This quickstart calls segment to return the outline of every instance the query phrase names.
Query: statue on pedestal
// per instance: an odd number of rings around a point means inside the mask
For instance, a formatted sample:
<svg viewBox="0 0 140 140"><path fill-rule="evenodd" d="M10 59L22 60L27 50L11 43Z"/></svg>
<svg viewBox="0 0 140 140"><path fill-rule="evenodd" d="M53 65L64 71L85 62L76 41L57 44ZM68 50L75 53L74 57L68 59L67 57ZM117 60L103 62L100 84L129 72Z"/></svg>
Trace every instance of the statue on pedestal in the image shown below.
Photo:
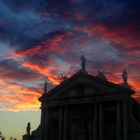
<svg viewBox="0 0 140 140"><path fill-rule="evenodd" d="M30 135L31 125L29 121L27 124L26 131L26 133L29 137Z"/></svg>
<svg viewBox="0 0 140 140"><path fill-rule="evenodd" d="M82 55L80 59L81 59L81 69L82 71L86 71L86 58Z"/></svg>
<svg viewBox="0 0 140 140"><path fill-rule="evenodd" d="M131 88L129 84L128 83L128 74L126 70L127 69L124 69L122 75L123 82L122 85L128 88Z"/></svg>
<svg viewBox="0 0 140 140"><path fill-rule="evenodd" d="M123 82L124 84L128 84L127 79L128 81L128 75L126 69L124 69L122 74Z"/></svg>

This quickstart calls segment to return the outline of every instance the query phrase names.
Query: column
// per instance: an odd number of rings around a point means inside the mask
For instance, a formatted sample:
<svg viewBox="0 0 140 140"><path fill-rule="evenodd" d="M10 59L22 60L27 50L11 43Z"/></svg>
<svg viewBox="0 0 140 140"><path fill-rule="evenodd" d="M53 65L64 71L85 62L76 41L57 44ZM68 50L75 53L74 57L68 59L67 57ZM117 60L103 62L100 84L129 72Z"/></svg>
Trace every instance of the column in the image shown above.
<svg viewBox="0 0 140 140"><path fill-rule="evenodd" d="M58 140L62 140L63 138L63 108L61 106L59 109L59 118L58 131Z"/></svg>
<svg viewBox="0 0 140 140"><path fill-rule="evenodd" d="M123 104L123 140L128 140L128 111L127 104L126 100Z"/></svg>
<svg viewBox="0 0 140 140"><path fill-rule="evenodd" d="M99 105L99 140L103 140L103 107L101 102Z"/></svg>
<svg viewBox="0 0 140 140"><path fill-rule="evenodd" d="M67 140L68 134L68 112L67 107L64 107L64 118L63 123L64 121L63 132L63 140Z"/></svg>
<svg viewBox="0 0 140 140"><path fill-rule="evenodd" d="M47 110L43 109L41 111L41 125L40 123L41 127L40 125L41 129L41 134L42 140L46 139L45 138L45 130L46 132L45 128L46 124L45 126L46 116L46 111Z"/></svg>
<svg viewBox="0 0 140 140"><path fill-rule="evenodd" d="M93 140L97 140L97 136L98 130L97 132L98 128L98 117L97 104L94 105L93 114Z"/></svg>
<svg viewBox="0 0 140 140"><path fill-rule="evenodd" d="M48 109L46 109L46 111L45 115L46 113L45 118L45 122L44 135L44 139L42 140L49 140L49 122Z"/></svg>
<svg viewBox="0 0 140 140"><path fill-rule="evenodd" d="M117 140L121 140L121 130L122 132L121 125L121 106L119 101L117 101L116 108L116 128Z"/></svg>

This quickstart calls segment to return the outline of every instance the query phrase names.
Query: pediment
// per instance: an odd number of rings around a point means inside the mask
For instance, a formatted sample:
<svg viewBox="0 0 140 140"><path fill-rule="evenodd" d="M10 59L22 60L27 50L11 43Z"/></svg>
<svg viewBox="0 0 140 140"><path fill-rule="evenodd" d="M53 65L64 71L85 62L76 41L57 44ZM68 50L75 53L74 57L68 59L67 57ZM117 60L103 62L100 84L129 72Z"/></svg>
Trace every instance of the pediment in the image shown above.
<svg viewBox="0 0 140 140"><path fill-rule="evenodd" d="M95 96L110 95L110 94L114 95L124 93L124 94L128 92L129 91L130 93L130 91L119 85L115 84L112 83L98 78L87 74L79 74L75 75L65 81L48 93L47 94L45 98L45 100L52 100L63 99L74 98L90 96Z"/></svg>

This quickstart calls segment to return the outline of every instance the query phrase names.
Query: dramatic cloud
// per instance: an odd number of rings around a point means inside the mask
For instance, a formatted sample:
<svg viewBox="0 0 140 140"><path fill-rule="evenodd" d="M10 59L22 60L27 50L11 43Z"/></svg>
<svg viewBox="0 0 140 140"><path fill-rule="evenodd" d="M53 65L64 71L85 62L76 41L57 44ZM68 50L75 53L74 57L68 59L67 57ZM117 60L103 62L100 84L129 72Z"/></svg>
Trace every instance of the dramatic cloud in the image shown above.
<svg viewBox="0 0 140 140"><path fill-rule="evenodd" d="M0 89L0 110L8 110L12 111L27 110L35 110L40 107L37 98L42 94L44 80L48 80L50 89L51 87L60 83L60 74L67 74L69 77L80 69L80 56L84 54L87 59L87 69L89 73L95 75L97 70L103 71L108 79L109 80L116 83L122 83L121 74L123 69L126 68L129 74L129 83L136 92L137 93L133 96L139 100L140 94L140 80L139 76L140 62L140 49L139 45L140 31L139 24L140 26L140 6L138 2L129 0L124 1L120 0L75 0L61 0L61 2L57 0L27 0L29 1L21 0L1 0L0 3Z"/></svg>

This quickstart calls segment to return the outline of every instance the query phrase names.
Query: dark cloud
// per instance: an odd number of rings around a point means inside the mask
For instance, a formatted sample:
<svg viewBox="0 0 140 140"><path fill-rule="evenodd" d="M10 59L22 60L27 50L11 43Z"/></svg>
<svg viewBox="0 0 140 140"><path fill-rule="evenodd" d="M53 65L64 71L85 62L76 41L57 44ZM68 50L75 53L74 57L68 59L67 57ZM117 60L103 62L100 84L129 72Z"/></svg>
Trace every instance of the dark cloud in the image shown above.
<svg viewBox="0 0 140 140"><path fill-rule="evenodd" d="M115 27L121 25L130 24L134 26L139 24L139 18L137 10L138 4L129 0L123 1L116 1L106 0L108 1L98 0L93 1L91 0L62 0L61 2L57 0L51 1L53 0L31 0L27 1L23 0L2 0L0 3L0 22L2 26L0 26L0 34L1 40L7 41L11 43L11 46L20 49L22 48L27 49L31 47L42 39L44 38L45 34L52 32L61 28L65 30L72 30L76 25L80 25L87 26L87 24L100 23L104 24L109 27Z"/></svg>
<svg viewBox="0 0 140 140"><path fill-rule="evenodd" d="M18 62L11 60L4 60L0 62L0 78L1 78L8 81L16 81L21 82L32 81L36 79L40 80L42 76L42 80L43 78L43 76L38 73L25 68L21 66Z"/></svg>

